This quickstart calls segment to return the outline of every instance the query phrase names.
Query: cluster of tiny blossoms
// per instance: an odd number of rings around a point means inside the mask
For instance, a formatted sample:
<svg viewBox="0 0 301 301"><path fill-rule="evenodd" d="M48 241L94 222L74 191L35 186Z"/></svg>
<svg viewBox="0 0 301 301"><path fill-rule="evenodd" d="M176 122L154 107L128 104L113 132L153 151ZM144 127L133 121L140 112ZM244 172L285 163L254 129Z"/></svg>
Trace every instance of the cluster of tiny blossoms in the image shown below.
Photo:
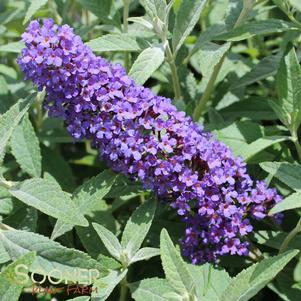
<svg viewBox="0 0 301 301"><path fill-rule="evenodd" d="M39 21L32 21L22 36L26 46L18 60L19 65L27 77L41 90L45 88L48 96L45 105L51 116L60 117L65 121L69 133L76 139L90 139L93 145L99 152L101 158L107 161L114 171L120 172L133 179L139 179L147 189L154 191L160 199L170 203L185 224L185 234L181 242L183 255L187 257L195 264L216 260L220 256L227 254L247 255L249 246L244 237L253 230L249 218L260 219L265 218L269 209L277 202L281 200L275 189L268 188L263 181L254 182L246 172L246 166L242 159L234 157L230 149L204 130L172 105L170 99L154 95L150 89L138 85L128 76L121 65L111 63L100 57L95 56L92 52L73 31L68 25L58 26L48 18L41 25Z"/></svg>

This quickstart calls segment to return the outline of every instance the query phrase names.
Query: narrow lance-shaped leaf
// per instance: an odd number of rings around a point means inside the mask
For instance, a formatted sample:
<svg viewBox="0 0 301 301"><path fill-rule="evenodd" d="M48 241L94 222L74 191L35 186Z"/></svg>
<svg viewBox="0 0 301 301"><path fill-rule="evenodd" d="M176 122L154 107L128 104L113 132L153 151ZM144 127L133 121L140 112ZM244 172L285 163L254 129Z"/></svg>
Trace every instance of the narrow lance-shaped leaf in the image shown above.
<svg viewBox="0 0 301 301"><path fill-rule="evenodd" d="M269 19L263 20L253 21L242 25L234 29L229 32L224 33L213 36L213 40L237 41L245 40L252 37L256 35L265 35L275 33L288 31L293 30L298 30L298 28L292 23L287 22L279 19Z"/></svg>
<svg viewBox="0 0 301 301"><path fill-rule="evenodd" d="M33 127L29 119L28 115L25 115L21 123L17 126L12 135L11 144L12 152L17 161L20 165L23 170L33 177L41 177L41 153L38 139L36 135Z"/></svg>
<svg viewBox="0 0 301 301"><path fill-rule="evenodd" d="M140 53L133 65L129 73L129 76L133 78L137 84L143 85L149 78L153 73L155 71L160 67L164 60L164 52L163 47L159 45L160 46L154 46L146 49Z"/></svg>
<svg viewBox="0 0 301 301"><path fill-rule="evenodd" d="M140 261L147 260L155 256L159 256L160 254L160 249L147 247L140 249L132 258L129 264Z"/></svg>
<svg viewBox="0 0 301 301"><path fill-rule="evenodd" d="M172 43L174 52L177 53L177 52L183 44L185 40L193 29L200 17L200 15L207 1L208 0L185 0L187 1L182 1L176 16L175 23L173 31Z"/></svg>
<svg viewBox="0 0 301 301"><path fill-rule="evenodd" d="M293 164L284 162L262 162L264 163L260 163L260 167L284 183L288 186L297 191L301 190L301 165L297 164Z"/></svg>
<svg viewBox="0 0 301 301"><path fill-rule="evenodd" d="M132 297L137 301L171 301L182 300L182 298L179 294L178 298L172 298L170 297L174 292L173 288L170 285L166 279L154 278L148 278L150 279L145 279L139 282L133 283L130 286Z"/></svg>
<svg viewBox="0 0 301 301"><path fill-rule="evenodd" d="M20 42L13 42L3 45L0 46L0 52L17 53L21 53L21 51L25 46L23 42L19 41Z"/></svg>
<svg viewBox="0 0 301 301"><path fill-rule="evenodd" d="M31 271L35 270L40 272L38 274L46 275L50 275L54 270L58 270L62 280L63 281L67 280L82 283L87 280L87 274L83 277L84 272L88 274L87 270L91 270L90 279L106 275L107 270L102 267L101 263L96 260L92 259L89 255L77 250L67 248L55 242L44 236L30 232L16 230L0 231L0 238L6 251L12 260L16 260L20 257L33 251L37 254L36 260L33 262Z"/></svg>
<svg viewBox="0 0 301 301"><path fill-rule="evenodd" d="M156 207L156 203L154 199L151 199L138 207L132 215L128 221L125 227L122 237L121 244L123 248L126 252L130 259L134 256L141 246L150 228L155 213Z"/></svg>
<svg viewBox="0 0 301 301"><path fill-rule="evenodd" d="M56 182L52 180L46 179L35 178L21 182L10 188L9 192L15 197L24 203L35 208L48 215L56 218L64 220L69 223L75 225L88 226L88 222L83 215L78 209L67 193L61 190L60 186Z"/></svg>
<svg viewBox="0 0 301 301"><path fill-rule="evenodd" d="M0 291L1 301L18 301L23 289L28 283L27 279L23 278L26 275L23 275L22 280L16 273L16 269L18 269L18 266L22 265L28 268L30 268L35 259L36 256L34 252L30 252L20 258L5 268L0 274Z"/></svg>
<svg viewBox="0 0 301 301"><path fill-rule="evenodd" d="M272 106L275 111L279 116L282 122L292 130L295 131L297 130L301 122L301 70L294 48L292 48L284 57L281 62L280 67L278 71L277 78L277 87L278 99L277 106Z"/></svg>
<svg viewBox="0 0 301 301"><path fill-rule="evenodd" d="M131 51L135 52L137 51L141 51L142 47L141 42L136 38L129 36L131 35L125 34L108 34L92 40L91 40L85 44L92 49L92 50L97 52L114 51Z"/></svg>
<svg viewBox="0 0 301 301"><path fill-rule="evenodd" d="M177 292L182 295L184 294L189 295L193 294L195 290L195 285L192 276L189 271L185 265L183 260L178 252L175 248L167 232L164 228L161 233L160 240L161 258L164 271L167 279L170 284L175 290Z"/></svg>
<svg viewBox="0 0 301 301"><path fill-rule="evenodd" d="M112 256L118 260L121 260L122 250L122 248L116 236L110 231L101 225L94 223L93 222L93 226L99 236L106 247L108 251Z"/></svg>
<svg viewBox="0 0 301 301"><path fill-rule="evenodd" d="M140 0L141 5L144 7L148 15L153 19L156 17L157 17L162 21L164 21L165 17L165 12L167 4L166 5L166 0Z"/></svg>
<svg viewBox="0 0 301 301"><path fill-rule="evenodd" d="M230 282L222 297L222 301L248 301L254 296L272 280L299 252L298 250L291 250L287 252L277 256L265 259L258 263L253 265L240 273L234 278Z"/></svg>
<svg viewBox="0 0 301 301"><path fill-rule="evenodd" d="M36 12L49 1L47 0L31 0L29 8L27 10L25 18L23 22L23 24L27 23Z"/></svg>
<svg viewBox="0 0 301 301"><path fill-rule="evenodd" d="M16 104L11 107L7 112L0 116L0 164L2 163L5 153L5 149L10 138L13 133L13 132L16 127L28 110L30 106L34 100L36 95L34 94L33 94L24 99L19 100Z"/></svg>
<svg viewBox="0 0 301 301"><path fill-rule="evenodd" d="M114 289L122 280L126 275L127 273L127 269L126 269L121 272L117 271L110 271L109 275L103 278L97 279L93 287L92 300L99 301L97 300L102 301L107 300L107 299L110 295Z"/></svg>
<svg viewBox="0 0 301 301"><path fill-rule="evenodd" d="M92 211L95 204L99 203L111 189L118 175L108 170L106 170L96 176L92 178L81 185L74 193L72 198L76 206L80 212L84 215L88 214ZM64 220L58 220L53 231L51 238L54 239L58 237L71 230L72 230L73 226Z"/></svg>
<svg viewBox="0 0 301 301"><path fill-rule="evenodd" d="M270 210L269 215L274 215L274 214L288 210L299 208L301 208L301 192L296 192L287 197L277 204Z"/></svg>

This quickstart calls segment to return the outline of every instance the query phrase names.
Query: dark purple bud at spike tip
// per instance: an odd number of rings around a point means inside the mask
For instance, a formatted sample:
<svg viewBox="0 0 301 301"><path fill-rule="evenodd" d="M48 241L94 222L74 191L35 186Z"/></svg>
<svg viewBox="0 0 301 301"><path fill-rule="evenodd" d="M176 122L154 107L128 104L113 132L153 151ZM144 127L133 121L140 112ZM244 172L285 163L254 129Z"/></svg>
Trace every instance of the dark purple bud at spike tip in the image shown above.
<svg viewBox="0 0 301 301"><path fill-rule="evenodd" d="M58 26L52 20L46 19L41 26L40 21L32 21L22 36L26 46L18 60L26 79L30 79L40 90L46 88L47 96L45 104L50 116L59 117L63 119L71 136L77 139L90 139L94 148L98 150L101 158L107 161L114 171L121 172L130 178L140 180L146 188L155 192L160 200L164 200L177 210L186 227L185 235L181 242L183 255L187 257L195 264L216 260L221 255L230 254L247 255L249 246L245 238L252 230L250 219L264 219L272 206L281 200L275 189L268 188L263 181L254 182L247 173L245 164L241 158L236 158L225 144L216 140L212 134L206 132L182 112L178 112L169 99L154 95L150 89L139 86L128 76L121 65L108 63L105 59L95 56L92 52L73 31L68 25Z"/></svg>

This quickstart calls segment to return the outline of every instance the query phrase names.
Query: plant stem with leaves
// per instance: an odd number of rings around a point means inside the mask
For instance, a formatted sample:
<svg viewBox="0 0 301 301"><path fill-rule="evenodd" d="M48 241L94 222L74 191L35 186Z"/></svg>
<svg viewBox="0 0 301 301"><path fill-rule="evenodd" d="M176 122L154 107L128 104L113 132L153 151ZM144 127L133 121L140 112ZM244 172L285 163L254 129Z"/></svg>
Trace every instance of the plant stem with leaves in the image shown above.
<svg viewBox="0 0 301 301"><path fill-rule="evenodd" d="M123 31L124 33L128 33L128 25L129 11L129 7L131 0L123 0L124 7L123 10ZM130 56L129 52L125 52L124 55L124 63L126 71L129 71L130 65Z"/></svg>
<svg viewBox="0 0 301 301"><path fill-rule="evenodd" d="M297 131L295 130L296 131L292 131L292 141L294 142L297 153L298 154L299 162L301 162L301 147L300 143L298 139Z"/></svg>
<svg viewBox="0 0 301 301"><path fill-rule="evenodd" d="M301 232L301 218L300 218L297 224L293 230L289 233L283 242L280 248L279 253L280 254L286 251L289 244L296 235L300 232Z"/></svg>
<svg viewBox="0 0 301 301"><path fill-rule="evenodd" d="M213 91L216 80L226 58L228 54L229 50L224 53L219 62L214 68L207 85L203 94L193 113L193 120L198 121L206 107L208 102L209 101ZM254 0L244 0L243 8L236 22L233 27L234 29L240 26L246 19L252 9L255 2Z"/></svg>
<svg viewBox="0 0 301 301"><path fill-rule="evenodd" d="M167 61L169 64L171 71L172 80L174 93L175 95L175 100L179 100L182 98L181 94L181 90L180 83L177 71L177 69L174 56L171 50L169 43L167 41L166 48L166 55Z"/></svg>
<svg viewBox="0 0 301 301"><path fill-rule="evenodd" d="M126 275L120 283L120 296L119 301L125 301L127 300L126 296L127 298L127 288L128 286L126 277Z"/></svg>

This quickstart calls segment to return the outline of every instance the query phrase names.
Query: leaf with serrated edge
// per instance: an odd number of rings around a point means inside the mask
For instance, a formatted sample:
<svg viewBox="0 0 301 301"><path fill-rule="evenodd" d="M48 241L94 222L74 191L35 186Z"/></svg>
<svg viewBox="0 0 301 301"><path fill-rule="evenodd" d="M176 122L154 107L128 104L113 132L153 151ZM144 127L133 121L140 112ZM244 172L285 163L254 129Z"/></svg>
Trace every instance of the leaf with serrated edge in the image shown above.
<svg viewBox="0 0 301 301"><path fill-rule="evenodd" d="M101 225L94 223L93 222L93 226L99 236L106 247L108 251L112 256L118 260L120 260L122 252L122 248L118 240L114 234L110 231Z"/></svg>
<svg viewBox="0 0 301 301"><path fill-rule="evenodd" d="M155 213L156 207L156 203L154 199L151 199L146 202L140 205L134 212L128 221L123 232L121 243L123 249L125 249L130 259L134 256L141 246L150 228Z"/></svg>
<svg viewBox="0 0 301 301"><path fill-rule="evenodd" d="M36 135L33 127L29 119L28 115L25 115L22 121L15 129L12 135L11 142L11 149L12 153L23 170L33 177L41 177L41 153L38 139Z"/></svg>
<svg viewBox="0 0 301 301"><path fill-rule="evenodd" d="M164 271L167 279L170 284L175 290L177 292L182 295L186 293L187 294L193 294L195 290L195 285L192 276L187 268L184 264L184 262L177 250L175 248L171 240L167 231L164 229L161 231L160 240L161 258Z"/></svg>
<svg viewBox="0 0 301 301"><path fill-rule="evenodd" d="M129 73L129 76L133 78L137 84L142 85L146 82L149 77L159 68L164 61L164 51L162 47L163 46L154 46L146 49L141 52L134 63Z"/></svg>
<svg viewBox="0 0 301 301"><path fill-rule="evenodd" d="M288 186L297 191L301 190L301 165L297 164L293 164L285 162L262 162L264 163L260 163L260 167L264 170L284 183Z"/></svg>
<svg viewBox="0 0 301 301"><path fill-rule="evenodd" d="M19 183L9 189L9 192L15 197L24 203L35 208L48 215L54 217L58 219L62 219L71 224L75 225L88 226L88 222L72 201L68 194L61 190L60 186L56 182L46 179L34 178Z"/></svg>
<svg viewBox="0 0 301 301"><path fill-rule="evenodd" d="M35 252L30 252L23 256L18 259L3 270L0 275L0 295L1 301L18 301L21 294L24 286L28 285L28 283L22 283L27 281L22 276L22 279L17 277L15 270L19 265L24 265L24 267L30 268L36 257Z"/></svg>
<svg viewBox="0 0 301 301"><path fill-rule="evenodd" d="M106 170L98 175L90 179L77 188L73 195L73 199L80 212L84 215L89 214L95 205L95 204L100 202L111 189L118 175L108 170ZM64 220L58 220L54 228L51 238L54 239L72 230L73 226L69 224Z"/></svg>
<svg viewBox="0 0 301 301"><path fill-rule="evenodd" d="M254 264L245 270L244 270L231 280L229 284L222 297L222 301L245 301L249 300L254 296L272 280L288 263L293 258L300 252L297 250L291 250L277 256L262 260L261 262Z"/></svg>
<svg viewBox="0 0 301 301"><path fill-rule="evenodd" d="M7 112L0 116L0 165L2 162L4 157L6 146L13 133L14 130L28 110L30 106L34 100L37 94L33 94L24 99L19 100L16 104L11 107Z"/></svg>
<svg viewBox="0 0 301 301"><path fill-rule="evenodd" d="M36 251L37 257L32 266L32 270L39 270L42 274L49 275L49 273L55 269L60 271L64 280L66 279L75 282L84 280L81 271L88 273L87 269L95 269L99 271L99 275L105 275L106 271L99 262L93 259L87 254L74 249L69 249L55 242L44 236L35 233L15 230L9 230L0 232L0 238L6 251L7 251L13 261L14 260L32 251Z"/></svg>
<svg viewBox="0 0 301 301"><path fill-rule="evenodd" d="M296 192L287 197L277 204L270 210L269 215L274 215L274 214L288 210L299 208L301 208L301 192Z"/></svg>
<svg viewBox="0 0 301 301"><path fill-rule="evenodd" d="M137 301L171 301L182 300L182 296L178 296L178 298L171 298L169 297L170 293L174 293L174 291L172 287L171 287L166 279L154 278L149 278L143 280L139 282L133 283L130 285L130 289L132 294L132 297Z"/></svg>
<svg viewBox="0 0 301 301"><path fill-rule="evenodd" d="M299 126L301 122L301 68L296 54L294 48L292 48L289 53L285 55L281 62L280 67L277 74L277 91L279 99L277 103L281 108L284 113L284 116L288 116L285 121L285 124L289 124L289 128L295 131Z"/></svg>

